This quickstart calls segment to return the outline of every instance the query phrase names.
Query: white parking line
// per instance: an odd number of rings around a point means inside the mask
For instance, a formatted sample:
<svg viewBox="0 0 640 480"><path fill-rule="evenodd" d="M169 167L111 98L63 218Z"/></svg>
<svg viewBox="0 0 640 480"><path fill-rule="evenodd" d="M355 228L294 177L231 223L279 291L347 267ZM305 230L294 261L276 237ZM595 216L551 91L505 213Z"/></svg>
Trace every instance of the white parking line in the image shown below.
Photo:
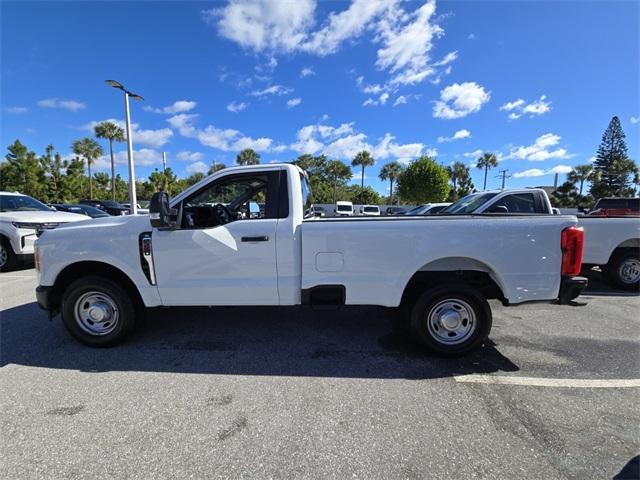
<svg viewBox="0 0 640 480"><path fill-rule="evenodd" d="M640 387L640 379L573 379L551 378L527 377L499 376L471 374L469 375L454 376L455 382L466 383L493 384L527 386L550 387L581 388L627 388Z"/></svg>

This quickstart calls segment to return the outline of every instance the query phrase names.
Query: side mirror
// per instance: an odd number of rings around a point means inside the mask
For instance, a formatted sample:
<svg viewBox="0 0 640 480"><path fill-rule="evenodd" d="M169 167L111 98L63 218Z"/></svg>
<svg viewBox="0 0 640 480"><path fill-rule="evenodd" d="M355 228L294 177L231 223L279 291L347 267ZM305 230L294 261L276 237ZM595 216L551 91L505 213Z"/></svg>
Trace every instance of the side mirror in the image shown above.
<svg viewBox="0 0 640 480"><path fill-rule="evenodd" d="M509 213L508 209L506 206L502 205L494 205L488 210L490 214L491 213Z"/></svg>
<svg viewBox="0 0 640 480"><path fill-rule="evenodd" d="M176 229L176 221L177 213L176 209L171 209L169 205L169 195L165 192L157 192L152 197L149 208L149 213L150 223L152 227L165 230L170 229Z"/></svg>

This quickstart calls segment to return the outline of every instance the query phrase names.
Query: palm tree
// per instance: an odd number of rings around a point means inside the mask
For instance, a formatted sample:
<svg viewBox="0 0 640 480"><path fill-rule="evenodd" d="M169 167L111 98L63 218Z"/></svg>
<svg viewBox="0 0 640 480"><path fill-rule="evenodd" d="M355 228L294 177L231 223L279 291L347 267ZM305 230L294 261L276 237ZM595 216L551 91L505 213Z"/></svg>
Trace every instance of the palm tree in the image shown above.
<svg viewBox="0 0 640 480"><path fill-rule="evenodd" d="M237 155L236 160L237 165L255 165L260 163L260 155L251 148L248 148L243 150Z"/></svg>
<svg viewBox="0 0 640 480"><path fill-rule="evenodd" d="M112 199L116 201L116 194L115 163L113 149L113 142L124 142L125 138L125 133L123 129L113 122L104 121L94 127L94 131L97 138L104 139L108 138L111 164L111 181Z"/></svg>
<svg viewBox="0 0 640 480"><path fill-rule="evenodd" d="M364 171L367 166L372 166L375 164L375 160L368 151L364 150L356 155L352 161L352 166L361 166L361 203L364 203Z"/></svg>
<svg viewBox="0 0 640 480"><path fill-rule="evenodd" d="M93 197L91 167L95 160L104 154L100 145L93 139L86 137L73 142L72 147L74 154L85 158L88 166L89 186L89 194L91 200Z"/></svg>
<svg viewBox="0 0 640 480"><path fill-rule="evenodd" d="M337 198L337 185L339 179L345 180L351 178L352 174L351 169L348 165L345 165L342 161L336 160L330 160L326 166L327 172L333 180L333 202L335 205Z"/></svg>
<svg viewBox="0 0 640 480"><path fill-rule="evenodd" d="M394 161L386 164L381 168L379 175L380 180L384 181L389 180L390 182L390 190L389 201L392 205L393 201L393 184L395 180L399 177L403 169L401 165L398 162Z"/></svg>
<svg viewBox="0 0 640 480"><path fill-rule="evenodd" d="M476 165L478 169L484 169L484 179L483 190L486 190L487 176L488 170L497 166L498 162L497 158L494 153L489 152L485 152L477 161Z"/></svg>
<svg viewBox="0 0 640 480"><path fill-rule="evenodd" d="M216 162L214 159L214 161L208 170L207 175L211 175L227 167L222 163Z"/></svg>
<svg viewBox="0 0 640 480"><path fill-rule="evenodd" d="M593 180L598 173L591 164L587 165L578 165L573 168L567 175L567 180L573 184L579 183L579 196L582 197L583 187L585 182Z"/></svg>
<svg viewBox="0 0 640 480"><path fill-rule="evenodd" d="M446 167L446 168L451 180L453 188L452 189L452 199L457 201L458 193L458 186L464 182L469 178L469 170L467 166L462 162L456 161L453 165Z"/></svg>

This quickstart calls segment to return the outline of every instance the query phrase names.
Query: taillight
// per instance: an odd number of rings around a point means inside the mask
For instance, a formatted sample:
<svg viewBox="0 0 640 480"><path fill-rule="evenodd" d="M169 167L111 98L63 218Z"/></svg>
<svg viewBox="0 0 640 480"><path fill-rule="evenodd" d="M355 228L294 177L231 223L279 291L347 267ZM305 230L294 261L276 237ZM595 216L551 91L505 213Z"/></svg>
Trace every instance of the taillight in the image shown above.
<svg viewBox="0 0 640 480"><path fill-rule="evenodd" d="M576 276L580 274L583 254L584 234L584 229L581 227L572 226L564 229L561 236L562 262L561 274L564 276Z"/></svg>

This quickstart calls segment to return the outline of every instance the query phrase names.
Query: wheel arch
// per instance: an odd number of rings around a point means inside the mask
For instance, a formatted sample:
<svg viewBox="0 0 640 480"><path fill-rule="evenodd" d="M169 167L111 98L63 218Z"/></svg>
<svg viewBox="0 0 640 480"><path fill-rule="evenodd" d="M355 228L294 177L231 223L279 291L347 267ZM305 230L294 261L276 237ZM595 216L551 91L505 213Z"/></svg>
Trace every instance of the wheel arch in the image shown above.
<svg viewBox="0 0 640 480"><path fill-rule="evenodd" d="M51 304L54 309L59 309L65 289L74 281L84 276L95 276L105 278L115 282L131 294L132 299L136 308L141 308L145 306L141 295L136 285L128 275L118 268L106 263L97 261L81 261L69 265L62 270L56 277L51 294Z"/></svg>
<svg viewBox="0 0 640 480"><path fill-rule="evenodd" d="M632 238L624 241L617 245L613 250L609 258L607 263L611 262L614 257L620 253L625 250L634 250L637 252L640 248L640 238Z"/></svg>
<svg viewBox="0 0 640 480"><path fill-rule="evenodd" d="M434 288L443 284L463 284L474 288L481 292L486 299L498 299L504 303L507 302L504 292L504 284L499 276L491 266L479 260L468 257L445 257L427 263L418 269L410 278L406 284L402 294L401 305L411 305L427 288Z"/></svg>

